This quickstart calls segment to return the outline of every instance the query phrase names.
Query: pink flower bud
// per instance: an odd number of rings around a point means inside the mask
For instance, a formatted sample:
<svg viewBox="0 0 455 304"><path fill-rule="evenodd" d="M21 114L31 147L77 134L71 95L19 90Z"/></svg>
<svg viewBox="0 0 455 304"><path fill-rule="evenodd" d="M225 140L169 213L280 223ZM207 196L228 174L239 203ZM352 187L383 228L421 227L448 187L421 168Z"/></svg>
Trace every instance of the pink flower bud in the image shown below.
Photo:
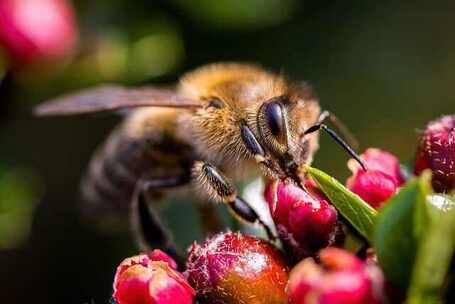
<svg viewBox="0 0 455 304"><path fill-rule="evenodd" d="M404 178L401 172L399 160L395 156L388 152L374 148L368 148L361 156L367 168L367 172L361 169L357 162L352 159L347 163L353 174L346 182L347 187L353 192L357 194L364 200L369 203L372 207L377 209L381 207L386 200L394 194L395 194L399 186L404 182Z"/></svg>
<svg viewBox="0 0 455 304"><path fill-rule="evenodd" d="M355 175L349 178L346 183L348 188L353 192L357 194L365 201L370 204L373 208L377 209L381 207L386 200L394 194L395 194L398 187L394 178L380 171L360 171Z"/></svg>
<svg viewBox="0 0 455 304"><path fill-rule="evenodd" d="M74 48L77 38L77 32L73 10L69 3L65 0L0 0L0 43L6 50L17 66L42 60L61 57L68 54Z"/></svg>
<svg viewBox="0 0 455 304"><path fill-rule="evenodd" d="M327 246L334 244L340 230L337 220L337 212L335 208L327 202L324 195L312 184L308 183L311 193L304 190L289 182L283 181L272 181L267 186L265 192L265 198L269 205L270 211L278 231L279 236L287 250L294 259L299 260L304 257L312 255L320 249Z"/></svg>
<svg viewBox="0 0 455 304"><path fill-rule="evenodd" d="M398 185L403 184L405 180L401 172L400 163L397 157L387 151L375 148L367 148L361 156L368 170L375 171L379 171L388 175L392 177ZM354 174L358 172L361 169L359 163L352 159L348 161L348 166Z"/></svg>
<svg viewBox="0 0 455 304"><path fill-rule="evenodd" d="M195 292L186 281L182 274L178 273L174 268L177 264L169 256L158 250L156 250L148 255L144 254L125 259L118 267L115 275L114 284L114 292L113 297L118 304L167 304L176 303L189 304L193 303L193 299Z"/></svg>
<svg viewBox="0 0 455 304"><path fill-rule="evenodd" d="M426 169L430 169L433 173L433 177L432 181L433 187L436 192L448 192L455 189L455 115L442 117L429 123L423 133L416 157L414 171L417 175Z"/></svg>
<svg viewBox="0 0 455 304"><path fill-rule="evenodd" d="M196 290L199 303L224 304L236 303L253 304L259 303L266 304L274 304L287 303L285 288L288 279L287 268L280 253L266 241L236 233L227 232L218 234L206 241L201 245L195 243L191 246L187 263L186 274L189 282Z"/></svg>
<svg viewBox="0 0 455 304"><path fill-rule="evenodd" d="M332 303L343 304L375 304L382 303L383 293L383 277L381 272L377 266L365 264L359 259L345 250L334 248L325 248L320 253L320 265L316 264L312 258L308 258L299 263L291 272L287 289L290 304L328 304Z"/></svg>

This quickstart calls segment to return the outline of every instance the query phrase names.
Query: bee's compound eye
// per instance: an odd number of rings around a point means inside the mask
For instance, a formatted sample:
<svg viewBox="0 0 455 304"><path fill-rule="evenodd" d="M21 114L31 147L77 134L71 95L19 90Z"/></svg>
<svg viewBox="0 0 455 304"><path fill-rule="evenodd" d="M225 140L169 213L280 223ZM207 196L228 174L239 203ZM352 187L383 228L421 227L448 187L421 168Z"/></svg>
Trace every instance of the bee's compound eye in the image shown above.
<svg viewBox="0 0 455 304"><path fill-rule="evenodd" d="M264 114L266 120L270 131L273 135L279 138L279 137L283 136L285 125L282 108L280 104L276 102L272 102L265 105Z"/></svg>
<svg viewBox="0 0 455 304"><path fill-rule="evenodd" d="M260 109L258 115L257 124L258 130L264 143L276 154L283 154L287 149L287 140L288 134L286 118L286 109L283 103L283 98L277 97L263 104Z"/></svg>
<svg viewBox="0 0 455 304"><path fill-rule="evenodd" d="M211 108L213 108L220 109L224 107L224 103L221 100L217 98L210 98L208 103L208 107Z"/></svg>

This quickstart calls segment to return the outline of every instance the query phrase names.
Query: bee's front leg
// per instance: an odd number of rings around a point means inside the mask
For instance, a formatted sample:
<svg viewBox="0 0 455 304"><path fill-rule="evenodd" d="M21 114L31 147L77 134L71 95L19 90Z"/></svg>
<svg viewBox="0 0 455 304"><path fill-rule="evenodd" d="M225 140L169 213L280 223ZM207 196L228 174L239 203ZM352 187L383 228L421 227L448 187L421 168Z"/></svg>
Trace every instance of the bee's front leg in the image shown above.
<svg viewBox="0 0 455 304"><path fill-rule="evenodd" d="M231 182L215 167L205 162L196 162L193 168L193 182L197 184L195 186L208 193L214 200L222 202L228 205L231 211L239 218L249 223L259 223L265 230L269 239L275 241L275 237L270 227L264 223L257 213L247 202L237 195L237 191Z"/></svg>

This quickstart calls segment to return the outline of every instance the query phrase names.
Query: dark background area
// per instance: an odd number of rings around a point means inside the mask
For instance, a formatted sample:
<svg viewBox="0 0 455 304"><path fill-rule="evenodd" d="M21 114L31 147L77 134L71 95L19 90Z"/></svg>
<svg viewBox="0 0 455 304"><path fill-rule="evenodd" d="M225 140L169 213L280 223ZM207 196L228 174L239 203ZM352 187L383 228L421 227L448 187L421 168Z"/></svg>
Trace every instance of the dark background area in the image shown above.
<svg viewBox="0 0 455 304"><path fill-rule="evenodd" d="M337 114L355 133L364 147L374 146L393 151L405 163L412 160L417 140L417 130L430 120L440 115L453 113L455 101L453 91L455 76L455 6L440 2L372 1L334 1L260 0L212 1L80 0L74 2L80 34L77 55L56 70L17 72L0 67L0 237L8 240L0 243L0 303L83 303L109 303L114 269L122 259L137 252L127 229L111 229L100 223L101 228L86 222L81 216L78 189L80 177L93 151L120 118L115 115L43 119L32 118L31 108L39 102L60 93L102 82L117 82L126 84L171 83L182 73L203 64L220 61L244 61L257 63L295 79L305 79L314 86L324 107ZM165 210L165 217L175 232L177 242L184 248L199 230L191 204L173 204ZM346 167L347 156L331 141L324 137L314 165L344 180L349 173ZM19 213L11 203L16 201L22 206Z"/></svg>

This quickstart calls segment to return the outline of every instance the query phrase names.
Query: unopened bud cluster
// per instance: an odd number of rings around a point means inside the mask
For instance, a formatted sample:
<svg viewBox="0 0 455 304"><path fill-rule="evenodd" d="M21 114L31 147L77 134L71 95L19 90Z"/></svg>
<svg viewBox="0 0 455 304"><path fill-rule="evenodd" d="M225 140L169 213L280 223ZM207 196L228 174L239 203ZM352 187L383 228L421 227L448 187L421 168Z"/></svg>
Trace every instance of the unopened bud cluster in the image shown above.
<svg viewBox="0 0 455 304"><path fill-rule="evenodd" d="M232 303L255 304L328 304L332 303L375 304L384 303L384 278L371 247L364 260L341 248L343 244L345 231L340 214L313 180L305 179L300 186L289 180L269 180L263 193L282 245L239 233L227 232L217 234L200 243L194 243L189 249L184 273L178 272L176 262L164 253L157 250L127 259L120 264L115 277L113 298L119 304L164 304L171 303L228 304ZM375 148L368 148L360 157L365 166L366 170L353 160L347 162L352 174L346 181L346 187L377 210L399 191L405 180L398 158L389 152ZM446 116L430 123L423 133L415 161L414 173L419 174L428 168L433 174L432 186L436 192L451 192L455 187L455 116Z"/></svg>

